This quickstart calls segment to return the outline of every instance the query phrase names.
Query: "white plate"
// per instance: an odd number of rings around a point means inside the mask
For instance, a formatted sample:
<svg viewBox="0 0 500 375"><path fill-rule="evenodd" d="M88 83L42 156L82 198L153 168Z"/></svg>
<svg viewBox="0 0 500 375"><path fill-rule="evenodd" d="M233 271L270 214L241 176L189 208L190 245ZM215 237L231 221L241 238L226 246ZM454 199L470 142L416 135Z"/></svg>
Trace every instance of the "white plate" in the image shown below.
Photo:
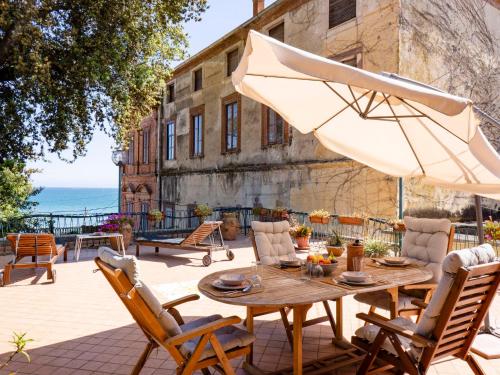
<svg viewBox="0 0 500 375"><path fill-rule="evenodd" d="M217 289L224 290L241 290L250 285L250 281L246 280L241 284L237 286L233 286L225 285L220 279L216 279L218 280L213 281L211 285L215 288Z"/></svg>
<svg viewBox="0 0 500 375"><path fill-rule="evenodd" d="M403 257L385 257L387 258L383 258L383 259L386 263L393 264L403 264L407 262L407 259Z"/></svg>
<svg viewBox="0 0 500 375"><path fill-rule="evenodd" d="M243 282L244 282L246 278L245 275L236 273L226 273L228 274L224 274L220 275L219 279L224 285L229 286L241 286Z"/></svg>
<svg viewBox="0 0 500 375"><path fill-rule="evenodd" d="M344 277L340 276L338 280L338 282L341 282L349 285L356 286L371 286L376 284L376 281L369 277L365 280L363 281L350 281L345 279Z"/></svg>
<svg viewBox="0 0 500 375"><path fill-rule="evenodd" d="M388 262L383 259L377 259L376 262L385 266L394 267L404 267L410 265L411 263L407 260L406 259L404 263L392 263Z"/></svg>
<svg viewBox="0 0 500 375"><path fill-rule="evenodd" d="M281 266L292 267L300 267L301 265L301 261L299 260L280 260L280 264Z"/></svg>
<svg viewBox="0 0 500 375"><path fill-rule="evenodd" d="M341 276L346 280L354 282L361 282L365 281L368 277L371 277L366 272L352 271L342 272Z"/></svg>

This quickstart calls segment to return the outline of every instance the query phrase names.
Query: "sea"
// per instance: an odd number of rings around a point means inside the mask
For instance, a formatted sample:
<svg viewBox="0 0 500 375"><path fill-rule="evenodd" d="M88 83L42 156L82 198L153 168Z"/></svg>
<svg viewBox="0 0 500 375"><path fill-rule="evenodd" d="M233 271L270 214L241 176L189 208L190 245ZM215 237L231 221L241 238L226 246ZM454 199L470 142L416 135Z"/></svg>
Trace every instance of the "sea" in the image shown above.
<svg viewBox="0 0 500 375"><path fill-rule="evenodd" d="M75 214L110 213L117 212L118 208L118 188L85 188L49 187L45 187L39 194L31 198L31 201L39 203L33 209L33 213Z"/></svg>

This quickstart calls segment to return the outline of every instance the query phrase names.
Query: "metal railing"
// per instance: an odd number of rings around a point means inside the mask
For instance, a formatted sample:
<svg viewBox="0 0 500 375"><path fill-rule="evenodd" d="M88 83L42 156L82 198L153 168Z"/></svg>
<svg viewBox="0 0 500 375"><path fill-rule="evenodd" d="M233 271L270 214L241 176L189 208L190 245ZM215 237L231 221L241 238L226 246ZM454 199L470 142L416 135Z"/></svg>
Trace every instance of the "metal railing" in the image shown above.
<svg viewBox="0 0 500 375"><path fill-rule="evenodd" d="M73 238L78 234L95 232L99 230L99 226L103 224L111 213L96 213L92 214L72 215L48 214L34 214L4 222L0 222L0 238L4 238L7 233L18 232L47 232L52 233L58 238ZM328 224L316 224L310 222L308 213L288 211L288 217L290 221L311 226L313 230L312 241L323 241L334 231L347 240L358 238L369 238L379 240L389 244L394 250L401 246L402 233L393 230L386 220L379 218L369 218L364 220L362 225L351 225L339 222L340 215L331 215ZM166 209L165 218L159 222L148 220L148 213L136 212L124 213L132 218L134 235L139 236L151 235L174 236L190 232L199 225L199 219L192 210L180 210ZM224 213L230 212L234 213L240 224L242 233L246 235L252 221L276 221L283 220L280 216L264 215L255 215L253 208L243 207L217 207L206 220L222 220ZM476 223L455 223L454 249L461 249L474 246L479 244ZM500 254L500 241L496 240L490 242L498 254Z"/></svg>

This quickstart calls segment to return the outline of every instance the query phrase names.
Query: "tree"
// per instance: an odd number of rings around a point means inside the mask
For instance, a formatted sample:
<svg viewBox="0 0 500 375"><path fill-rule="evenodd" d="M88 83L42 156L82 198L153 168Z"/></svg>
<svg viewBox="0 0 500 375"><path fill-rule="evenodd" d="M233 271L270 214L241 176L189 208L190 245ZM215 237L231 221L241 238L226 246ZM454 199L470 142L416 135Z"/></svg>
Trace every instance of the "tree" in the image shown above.
<svg viewBox="0 0 500 375"><path fill-rule="evenodd" d="M6 161L0 165L0 221L3 221L20 216L24 211L28 210L37 204L36 202L31 202L29 198L39 193L42 189L33 187L30 181L30 176L36 171L32 169L27 169L24 163L12 161Z"/></svg>
<svg viewBox="0 0 500 375"><path fill-rule="evenodd" d="M0 133L2 137L0 144L0 161L41 157L46 152L56 152L61 158L61 152L71 150L74 158L84 154L86 144L91 140L94 129L98 127L113 135L120 143L131 129L156 106L162 84L171 70L171 63L184 57L187 40L182 24L189 20L197 20L206 7L206 0L44 0L40 1L0 0Z"/></svg>

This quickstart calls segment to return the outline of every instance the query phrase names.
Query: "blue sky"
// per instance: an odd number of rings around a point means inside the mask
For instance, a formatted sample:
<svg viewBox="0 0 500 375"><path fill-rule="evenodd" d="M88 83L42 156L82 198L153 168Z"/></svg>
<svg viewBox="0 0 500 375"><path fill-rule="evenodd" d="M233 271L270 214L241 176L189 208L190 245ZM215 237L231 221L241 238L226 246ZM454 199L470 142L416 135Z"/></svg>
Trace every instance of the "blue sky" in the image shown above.
<svg viewBox="0 0 500 375"><path fill-rule="evenodd" d="M111 152L114 147L114 141L101 132L96 132L92 140L87 147L87 155L70 164L58 159L56 155L47 155L48 162L41 162L31 163L30 167L39 168L43 171L33 176L33 181L36 186L51 187L117 187L118 181L118 171L111 160ZM185 28L189 36L190 42L189 51L191 55L199 51L221 37L229 31L244 22L252 16L252 0L208 0L210 7L204 15L201 22L187 24ZM266 6L274 2L276 0L266 0Z"/></svg>

